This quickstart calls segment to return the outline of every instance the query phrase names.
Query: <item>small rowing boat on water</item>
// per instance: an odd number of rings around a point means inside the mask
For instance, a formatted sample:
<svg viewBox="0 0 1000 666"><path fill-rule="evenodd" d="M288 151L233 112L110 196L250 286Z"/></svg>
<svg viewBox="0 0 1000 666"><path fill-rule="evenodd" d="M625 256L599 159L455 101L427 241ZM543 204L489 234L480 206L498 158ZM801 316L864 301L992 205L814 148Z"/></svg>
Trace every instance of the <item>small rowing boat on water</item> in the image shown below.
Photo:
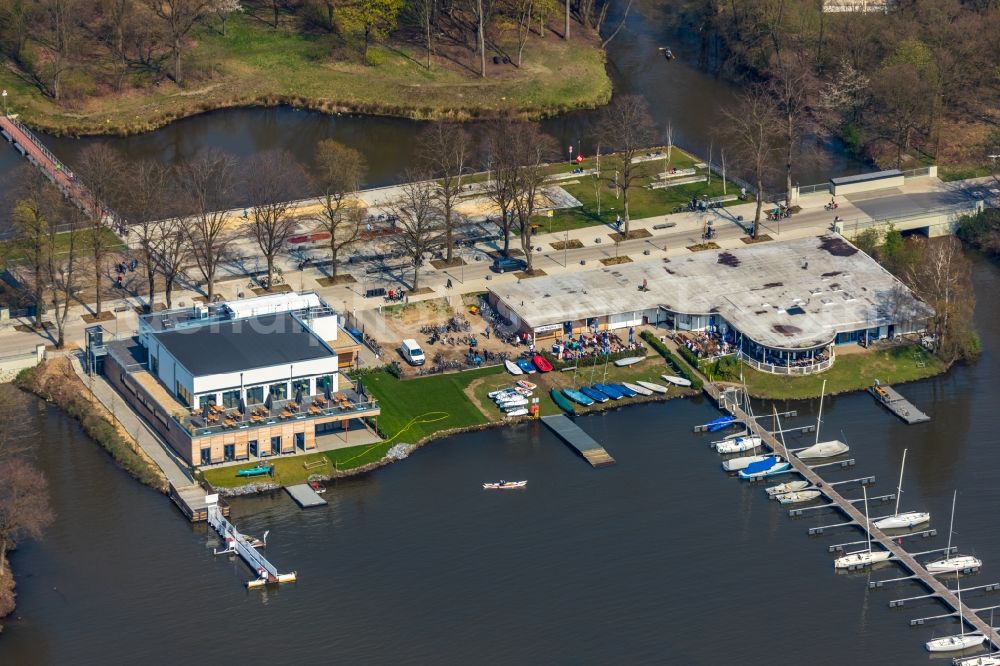
<svg viewBox="0 0 1000 666"><path fill-rule="evenodd" d="M316 494L322 494L326 492L326 487L320 482L316 480L308 481L308 485Z"/></svg>
<svg viewBox="0 0 1000 666"><path fill-rule="evenodd" d="M748 465L745 469L739 472L740 478L748 480L766 477L786 472L790 467L790 463L777 456L769 456L768 459Z"/></svg>
<svg viewBox="0 0 1000 666"><path fill-rule="evenodd" d="M803 460L812 459L818 459L834 457L845 453L850 450L849 446L838 440L832 440L830 441L818 443L800 451L794 455Z"/></svg>
<svg viewBox="0 0 1000 666"><path fill-rule="evenodd" d="M484 489L511 489L522 488L527 485L527 480L517 481L509 481L501 480L497 482L488 482L482 484Z"/></svg>
<svg viewBox="0 0 1000 666"><path fill-rule="evenodd" d="M738 453L752 450L761 446L762 440L758 437L752 435L747 437L738 437L734 439L721 441L715 443L715 448L718 453L723 454L727 454Z"/></svg>
<svg viewBox="0 0 1000 666"><path fill-rule="evenodd" d="M524 371L518 366L518 364L508 359L504 359L504 364L507 371L511 374L516 376L518 375L522 375Z"/></svg>
<svg viewBox="0 0 1000 666"><path fill-rule="evenodd" d="M611 384L595 384L593 388L603 393L614 400L618 400L623 398L624 394Z"/></svg>
<svg viewBox="0 0 1000 666"><path fill-rule="evenodd" d="M668 387L663 386L659 384L654 383L641 380L637 380L635 383L638 385L643 387L656 393L664 394L668 392Z"/></svg>
<svg viewBox="0 0 1000 666"><path fill-rule="evenodd" d="M532 359L534 364L541 373L545 373L549 372L553 370L553 366L546 358L539 354L535 354Z"/></svg>
<svg viewBox="0 0 1000 666"><path fill-rule="evenodd" d="M630 390L635 394L646 396L652 395L653 391L650 389L640 385L636 383L623 382L622 385Z"/></svg>
<svg viewBox="0 0 1000 666"><path fill-rule="evenodd" d="M727 472L735 472L743 470L751 464L762 461L768 458L770 456L762 455L753 455L734 458L727 460L722 463L723 470Z"/></svg>
<svg viewBox="0 0 1000 666"><path fill-rule="evenodd" d="M532 374L538 371L533 363L529 360L525 358L518 358L515 362L518 367L522 370L522 373L528 374Z"/></svg>
<svg viewBox="0 0 1000 666"><path fill-rule="evenodd" d="M524 379L520 379L515 383L520 387L526 389L530 391L533 391L537 388L536 384Z"/></svg>
<svg viewBox="0 0 1000 666"><path fill-rule="evenodd" d="M566 397L563 396L557 389L553 388L550 392L550 396L559 408L570 414L574 414L575 410L573 406Z"/></svg>
<svg viewBox="0 0 1000 666"><path fill-rule="evenodd" d="M620 383L615 383L611 385L626 397L635 397L638 393L624 384Z"/></svg>
<svg viewBox="0 0 1000 666"><path fill-rule="evenodd" d="M765 491L769 497L773 498L785 494L803 490L809 487L810 483L807 481L791 481L766 488Z"/></svg>
<svg viewBox="0 0 1000 666"><path fill-rule="evenodd" d="M690 387L692 384L690 380L681 377L669 375L664 374L660 376L669 383L679 386L684 387Z"/></svg>
<svg viewBox="0 0 1000 666"><path fill-rule="evenodd" d="M821 492L817 490L804 490L780 495L777 498L781 504L790 504L806 502L818 498L821 494Z"/></svg>
<svg viewBox="0 0 1000 666"><path fill-rule="evenodd" d="M616 360L612 363L617 366L620 367L626 367L640 362L646 359L643 357L627 357L620 359Z"/></svg>
<svg viewBox="0 0 1000 666"><path fill-rule="evenodd" d="M598 403L603 403L609 401L609 397L601 391L592 387L584 386L580 388L580 393L584 394L587 397Z"/></svg>
<svg viewBox="0 0 1000 666"><path fill-rule="evenodd" d="M564 395L574 402L584 406L590 406L594 404L594 400L583 393L574 389L566 388L563 391Z"/></svg>
<svg viewBox="0 0 1000 666"><path fill-rule="evenodd" d="M706 427L709 432L715 432L726 428L737 423L737 419L730 415L726 415L714 419L707 424Z"/></svg>

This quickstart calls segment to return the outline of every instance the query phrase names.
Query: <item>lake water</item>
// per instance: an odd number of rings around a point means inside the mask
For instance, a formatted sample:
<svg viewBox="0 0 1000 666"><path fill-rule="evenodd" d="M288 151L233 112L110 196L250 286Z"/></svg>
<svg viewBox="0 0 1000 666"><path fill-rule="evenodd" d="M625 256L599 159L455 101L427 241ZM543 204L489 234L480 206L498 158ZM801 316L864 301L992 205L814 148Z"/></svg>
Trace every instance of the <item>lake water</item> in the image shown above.
<svg viewBox="0 0 1000 666"><path fill-rule="evenodd" d="M793 519L756 488L722 474L707 435L692 435L690 427L719 415L707 400L695 399L628 408L578 420L619 462L613 467L595 471L539 424L454 437L426 446L401 463L329 487L328 506L302 512L284 493L233 501L233 521L251 535L272 530L266 554L283 570L297 570L300 582L261 592L244 589L249 573L243 562L211 555L218 542L204 525L189 525L166 499L134 483L68 419L42 402L17 394L28 427L33 430L58 517L43 542L27 544L11 558L19 578L19 609L0 639L1 664L208 663L288 663L311 660L357 663L478 663L859 664L913 664L928 661L922 642L958 629L953 622L909 628L909 619L944 612L934 601L889 610L888 600L923 593L917 585L901 584L870 592L867 580L900 575L892 564L873 573L835 574L827 545L859 539L854 529L807 537L807 527L841 521L834 512ZM861 392L826 400L823 435L849 441L857 468L825 474L829 481L876 474L875 496L894 491L903 449L909 448L903 509L929 509L940 536L913 544L916 551L945 546L952 489L959 488L956 545L984 559L984 570L963 586L995 582L1000 560L1000 534L994 529L999 456L996 411L1000 365L1000 315L988 300L1000 287L1000 269L978 257L974 265L984 357L942 377L904 386L901 392L933 417L929 424L907 427ZM524 492L484 493L479 483L499 478L530 480ZM786 425L804 425L819 401L786 404L803 414ZM993 605L995 597L978 592L966 596L972 607ZM891 513L892 505L877 505L871 515Z"/></svg>

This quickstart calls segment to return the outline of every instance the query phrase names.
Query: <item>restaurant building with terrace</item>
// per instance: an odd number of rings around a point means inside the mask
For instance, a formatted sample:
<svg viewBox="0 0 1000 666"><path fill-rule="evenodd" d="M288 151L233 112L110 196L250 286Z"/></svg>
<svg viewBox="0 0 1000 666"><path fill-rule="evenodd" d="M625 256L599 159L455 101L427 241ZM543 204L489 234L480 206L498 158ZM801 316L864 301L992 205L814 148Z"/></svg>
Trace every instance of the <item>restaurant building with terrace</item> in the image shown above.
<svg viewBox="0 0 1000 666"><path fill-rule="evenodd" d="M137 337L106 343L99 368L128 403L151 423L181 458L194 467L260 459L370 443L379 440L376 431L380 409L376 401L343 374L355 365L360 346L342 327L340 318L314 293L278 295L160 312L141 317Z"/></svg>
<svg viewBox="0 0 1000 666"><path fill-rule="evenodd" d="M837 345L866 344L883 339L921 334L934 311L873 259L837 234L782 241L759 242L732 249L703 250L657 260L620 264L600 269L491 285L488 296L491 306L508 322L511 329L541 345L599 331L645 326L672 330L678 341L702 357L735 354L752 367L768 373L795 375L820 372L834 365Z"/></svg>

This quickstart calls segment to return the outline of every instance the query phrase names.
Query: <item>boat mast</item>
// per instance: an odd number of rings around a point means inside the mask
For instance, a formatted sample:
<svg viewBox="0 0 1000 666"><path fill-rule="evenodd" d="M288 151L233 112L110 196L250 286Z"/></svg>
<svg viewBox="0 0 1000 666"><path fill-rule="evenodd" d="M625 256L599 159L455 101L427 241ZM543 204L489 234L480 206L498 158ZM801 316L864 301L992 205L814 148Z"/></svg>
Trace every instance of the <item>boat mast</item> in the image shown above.
<svg viewBox="0 0 1000 666"><path fill-rule="evenodd" d="M789 456L786 444L784 438L783 433L783 429L776 411L776 407L772 404L773 417L777 425L778 433L779 433L783 450L785 459L789 461Z"/></svg>
<svg viewBox="0 0 1000 666"><path fill-rule="evenodd" d="M964 624L965 624L963 611L963 607L961 599L960 577L958 572L956 569L957 597L959 604L958 608L960 620L960 630L962 639L964 639ZM991 623L992 626L992 620Z"/></svg>
<svg viewBox="0 0 1000 666"><path fill-rule="evenodd" d="M863 490L865 507L866 527L867 542L868 552L870 556L872 552L871 545L871 539L870 524L868 503L866 486L862 486Z"/></svg>
<svg viewBox="0 0 1000 666"><path fill-rule="evenodd" d="M901 487L902 485L907 449L904 449L901 465L901 469L899 481L897 488L897 498L895 510L894 515L899 515L899 508L902 491Z"/></svg>
<svg viewBox="0 0 1000 666"><path fill-rule="evenodd" d="M821 392L821 398L819 408L819 412L817 417L816 432L815 444L819 444L820 428L825 392L826 378L823 381Z"/></svg>
<svg viewBox="0 0 1000 666"><path fill-rule="evenodd" d="M957 488L953 493L953 500L951 512L951 516L949 528L948 545L946 552L945 558L950 560L951 556L951 546L952 542L954 518L956 498L957 498Z"/></svg>

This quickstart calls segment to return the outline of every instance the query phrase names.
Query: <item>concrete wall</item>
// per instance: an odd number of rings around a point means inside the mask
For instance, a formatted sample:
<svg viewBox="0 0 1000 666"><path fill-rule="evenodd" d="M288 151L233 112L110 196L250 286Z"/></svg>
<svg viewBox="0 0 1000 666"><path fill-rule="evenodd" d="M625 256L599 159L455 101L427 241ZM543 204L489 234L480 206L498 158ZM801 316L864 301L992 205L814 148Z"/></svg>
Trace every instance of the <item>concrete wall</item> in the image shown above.
<svg viewBox="0 0 1000 666"><path fill-rule="evenodd" d="M4 357L0 357L0 383L7 383L12 382L21 371L27 368L35 367L45 359L45 345L37 345L34 352Z"/></svg>

